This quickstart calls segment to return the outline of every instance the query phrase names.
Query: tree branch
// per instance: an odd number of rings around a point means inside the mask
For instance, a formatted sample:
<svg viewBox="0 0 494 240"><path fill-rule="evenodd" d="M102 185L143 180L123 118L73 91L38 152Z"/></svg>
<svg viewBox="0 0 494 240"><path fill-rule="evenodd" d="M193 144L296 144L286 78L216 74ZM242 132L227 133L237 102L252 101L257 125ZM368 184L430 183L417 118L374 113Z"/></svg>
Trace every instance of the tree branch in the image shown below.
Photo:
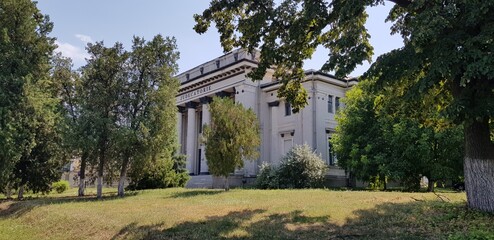
<svg viewBox="0 0 494 240"><path fill-rule="evenodd" d="M400 6L401 7L406 7L412 3L412 1L410 0L387 0L390 1Z"/></svg>

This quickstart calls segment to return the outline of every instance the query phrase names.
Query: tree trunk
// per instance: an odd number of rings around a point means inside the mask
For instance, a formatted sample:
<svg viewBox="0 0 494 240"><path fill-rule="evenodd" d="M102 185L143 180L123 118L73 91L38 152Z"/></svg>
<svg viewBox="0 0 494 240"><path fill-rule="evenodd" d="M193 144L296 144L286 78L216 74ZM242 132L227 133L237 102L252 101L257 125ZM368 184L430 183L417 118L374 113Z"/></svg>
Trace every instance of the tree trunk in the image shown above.
<svg viewBox="0 0 494 240"><path fill-rule="evenodd" d="M105 155L104 150L102 150L100 151L98 171L97 184L97 198L101 199L102 197L103 178L104 168L104 163Z"/></svg>
<svg viewBox="0 0 494 240"><path fill-rule="evenodd" d="M23 200L24 189L25 187L26 186L22 185L19 187L18 196L18 200Z"/></svg>
<svg viewBox="0 0 494 240"><path fill-rule="evenodd" d="M229 180L227 175L225 178L225 184L224 185L225 191L229 191L230 190L229 185Z"/></svg>
<svg viewBox="0 0 494 240"><path fill-rule="evenodd" d="M434 192L434 181L429 177L427 177L428 181L428 187L427 191L430 192Z"/></svg>
<svg viewBox="0 0 494 240"><path fill-rule="evenodd" d="M85 194L85 172L88 155L87 151L84 151L82 154L81 159L80 170L79 174L80 174L79 178L80 182L79 183L78 196L84 196Z"/></svg>
<svg viewBox="0 0 494 240"><path fill-rule="evenodd" d="M130 161L128 154L127 153L123 160L120 175L120 179L118 185L118 196L123 197L124 197L124 184L125 182L128 165Z"/></svg>
<svg viewBox="0 0 494 240"><path fill-rule="evenodd" d="M485 118L480 121L474 121L469 124L465 123L464 129L465 133L465 153L464 164L465 186L467 197L468 206L472 208L492 213L494 213L494 145L490 139L489 118Z"/></svg>
<svg viewBox="0 0 494 240"><path fill-rule="evenodd" d="M12 189L10 185L10 182L7 182L5 189L5 194L7 199L11 199L12 197Z"/></svg>

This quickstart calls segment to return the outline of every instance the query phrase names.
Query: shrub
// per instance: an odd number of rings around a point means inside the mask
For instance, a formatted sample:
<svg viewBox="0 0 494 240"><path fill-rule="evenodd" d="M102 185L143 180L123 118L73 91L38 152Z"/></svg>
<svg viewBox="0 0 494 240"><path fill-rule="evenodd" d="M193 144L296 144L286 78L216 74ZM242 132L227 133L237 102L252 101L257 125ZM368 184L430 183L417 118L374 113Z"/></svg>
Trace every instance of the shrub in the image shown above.
<svg viewBox="0 0 494 240"><path fill-rule="evenodd" d="M160 160L160 163L151 166L142 170L139 169L139 174L133 173L132 180L126 189L129 190L154 189L162 188L177 187L184 187L187 182L190 178L185 168L186 155L176 155L170 159Z"/></svg>
<svg viewBox="0 0 494 240"><path fill-rule="evenodd" d="M279 184L278 182L277 169L265 162L264 161L260 167L260 171L256 179L256 188L263 189L269 189L278 188Z"/></svg>
<svg viewBox="0 0 494 240"><path fill-rule="evenodd" d="M61 181L54 182L52 185L52 189L53 189L58 193L62 193L69 189L70 187L70 185L68 181L64 180L59 180Z"/></svg>
<svg viewBox="0 0 494 240"><path fill-rule="evenodd" d="M327 166L323 161L308 145L304 144L305 145L298 145L292 148L283 158L277 172L278 181L281 188L312 188L323 187L325 177L327 170Z"/></svg>

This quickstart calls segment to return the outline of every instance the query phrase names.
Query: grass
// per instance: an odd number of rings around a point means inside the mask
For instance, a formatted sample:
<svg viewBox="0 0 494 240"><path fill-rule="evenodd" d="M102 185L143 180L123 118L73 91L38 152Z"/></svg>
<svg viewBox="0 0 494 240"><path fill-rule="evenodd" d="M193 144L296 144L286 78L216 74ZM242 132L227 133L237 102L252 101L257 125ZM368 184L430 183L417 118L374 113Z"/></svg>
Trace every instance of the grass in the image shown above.
<svg viewBox="0 0 494 240"><path fill-rule="evenodd" d="M236 189L226 192L219 190L200 190L174 189L139 191L124 198L115 197L115 189L108 189L104 200L95 200L94 196L83 198L71 197L76 194L76 190L71 188L70 192L37 197L22 201L11 201L3 200L0 204L0 239L470 239L494 239L494 216L467 209L465 205L465 193L443 192L439 193L440 198L432 193L373 192L367 191L299 190L248 190ZM88 193L94 194L93 188Z"/></svg>

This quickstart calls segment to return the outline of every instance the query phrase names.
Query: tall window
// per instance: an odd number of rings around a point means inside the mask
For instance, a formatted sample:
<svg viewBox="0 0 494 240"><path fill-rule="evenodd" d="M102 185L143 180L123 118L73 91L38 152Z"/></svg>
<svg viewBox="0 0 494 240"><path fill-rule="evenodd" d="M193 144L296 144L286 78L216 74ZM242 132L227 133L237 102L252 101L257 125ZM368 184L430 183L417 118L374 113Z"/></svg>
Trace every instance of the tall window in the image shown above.
<svg viewBox="0 0 494 240"><path fill-rule="evenodd" d="M290 116L292 113L292 111L290 103L286 102L285 103L285 116Z"/></svg>
<svg viewBox="0 0 494 240"><path fill-rule="evenodd" d="M340 107L340 99L341 98L337 97L335 99L335 107L336 111L338 111Z"/></svg>
<svg viewBox="0 0 494 240"><path fill-rule="evenodd" d="M333 166L335 165L337 161L336 156L334 152L333 146L332 145L330 141L331 139L331 137L328 137L328 165Z"/></svg>
<svg viewBox="0 0 494 240"><path fill-rule="evenodd" d="M333 97L332 95L328 95L328 111L329 113L333 113Z"/></svg>

